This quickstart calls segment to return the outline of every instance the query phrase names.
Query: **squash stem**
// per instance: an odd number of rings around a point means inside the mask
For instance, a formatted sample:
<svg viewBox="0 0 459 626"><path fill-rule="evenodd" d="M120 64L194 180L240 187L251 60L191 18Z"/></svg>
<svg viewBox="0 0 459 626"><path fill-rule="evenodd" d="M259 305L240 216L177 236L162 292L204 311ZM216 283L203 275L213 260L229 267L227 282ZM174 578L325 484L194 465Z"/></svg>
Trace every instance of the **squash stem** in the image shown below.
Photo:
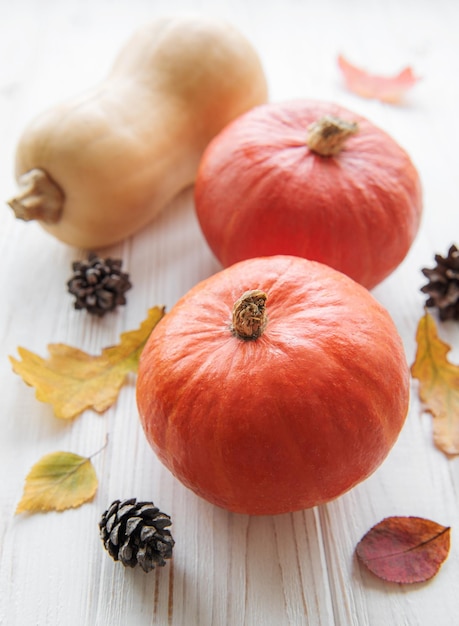
<svg viewBox="0 0 459 626"><path fill-rule="evenodd" d="M336 117L327 115L312 124L308 128L308 135L306 143L310 150L322 156L332 156L337 154L342 150L347 139L358 131L358 125L354 122L348 122Z"/></svg>
<svg viewBox="0 0 459 626"><path fill-rule="evenodd" d="M35 168L23 174L18 178L19 190L19 194L7 202L13 210L17 218L27 221L34 220L40 220L49 224L58 222L61 216L64 204L65 196L61 189L43 169Z"/></svg>
<svg viewBox="0 0 459 626"><path fill-rule="evenodd" d="M235 303L233 307L231 330L236 337L246 340L255 339L261 336L266 327L267 322L266 305L267 296L265 292L258 290L250 290L244 293Z"/></svg>

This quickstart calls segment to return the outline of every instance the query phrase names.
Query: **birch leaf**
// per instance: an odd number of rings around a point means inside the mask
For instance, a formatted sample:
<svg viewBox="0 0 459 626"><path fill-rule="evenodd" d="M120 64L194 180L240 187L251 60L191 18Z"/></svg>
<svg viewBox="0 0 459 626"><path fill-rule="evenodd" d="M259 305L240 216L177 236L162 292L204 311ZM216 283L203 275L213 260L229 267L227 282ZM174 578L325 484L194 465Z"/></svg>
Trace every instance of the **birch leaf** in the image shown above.
<svg viewBox="0 0 459 626"><path fill-rule="evenodd" d="M98 480L90 458L67 452L54 452L43 457L32 467L26 479L22 498L17 506L16 513L27 512L45 512L53 510L58 511L81 506L85 502L92 500L97 490Z"/></svg>
<svg viewBox="0 0 459 626"><path fill-rule="evenodd" d="M22 347L18 347L18 353L22 360L10 357L14 372L21 376L25 383L36 388L36 399L52 405L55 416L62 419L73 419L87 409L102 413L115 403L121 388L124 384L129 373L137 371L139 358L145 344L152 331L164 314L164 308L154 307L148 311L148 316L137 330L121 333L119 345L104 348L100 355L93 356L76 348L60 343L48 345L49 358L45 359Z"/></svg>
<svg viewBox="0 0 459 626"><path fill-rule="evenodd" d="M442 451L449 455L459 455L459 367L449 362L447 358L450 346L439 338L434 318L426 312L419 322L416 335L417 351L414 363L411 368L412 376L419 381L419 397L433 417L433 436L435 445Z"/></svg>
<svg viewBox="0 0 459 626"><path fill-rule="evenodd" d="M417 517L388 517L369 530L360 541L356 548L357 557L369 570L383 580L400 583L414 583L425 582L435 575L449 554L450 546L450 528L442 526L430 520Z"/></svg>

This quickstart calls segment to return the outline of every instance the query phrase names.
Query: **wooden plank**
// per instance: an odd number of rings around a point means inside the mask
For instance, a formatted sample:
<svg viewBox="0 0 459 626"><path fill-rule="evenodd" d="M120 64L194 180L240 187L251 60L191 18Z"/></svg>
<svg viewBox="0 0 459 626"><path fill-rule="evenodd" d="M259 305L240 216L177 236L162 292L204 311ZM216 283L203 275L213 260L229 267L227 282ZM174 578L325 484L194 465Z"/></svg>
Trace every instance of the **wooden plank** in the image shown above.
<svg viewBox="0 0 459 626"><path fill-rule="evenodd" d="M13 373L7 357L23 346L45 357L47 344L61 341L95 354L117 341L120 333L138 326L152 305L172 306L191 286L219 269L200 232L194 212L192 190L187 190L150 226L107 252L122 258L135 286L128 294L128 305L104 320L93 320L74 309L65 288L73 259L83 258L84 252L59 243L36 225L16 221L7 207L0 210L0 346L0 461L2 481L0 500L0 624L7 626L147 625L204 626L448 626L459 622L456 587L459 576L458 546L455 533L459 496L458 459L448 459L433 446L431 418L423 413L413 381L410 413L398 442L380 469L362 484L335 501L316 509L279 516L258 518L232 514L205 503L177 482L161 465L147 445L137 417L134 376L121 393L117 404L101 416L89 411L69 425L55 419L49 406L37 402L34 392ZM419 289L425 281L419 269L432 265L435 252L445 253L459 231L458 188L456 144L459 140L459 125L456 118L459 6L447 0L398 2L394 0L306 3L266 0L143 2L21 0L3 7L0 25L0 189L5 200L14 193L14 149L20 133L33 115L99 81L106 73L119 47L138 25L166 12L195 10L224 17L241 28L258 49L267 72L272 100L306 97L331 99L367 116L393 135L410 153L422 176L426 208L421 231L405 262L373 294L390 312L403 338L409 363L415 356L415 331L425 300ZM420 515L453 527L451 555L431 582L410 587L383 583L359 566L354 555L355 544L370 527L388 515ZM133 496L152 500L172 517L176 543L173 562L149 575L115 564L103 550L97 526L101 513L113 499ZM79 509L57 514L14 516L27 471L43 454L61 449L88 455L100 448L108 433L110 445L94 461L100 484L95 500ZM423 79L401 107L358 98L343 89L335 61L340 51L356 63L389 74L410 63ZM459 328L452 323L441 326L441 336L453 346L451 358L459 363Z"/></svg>

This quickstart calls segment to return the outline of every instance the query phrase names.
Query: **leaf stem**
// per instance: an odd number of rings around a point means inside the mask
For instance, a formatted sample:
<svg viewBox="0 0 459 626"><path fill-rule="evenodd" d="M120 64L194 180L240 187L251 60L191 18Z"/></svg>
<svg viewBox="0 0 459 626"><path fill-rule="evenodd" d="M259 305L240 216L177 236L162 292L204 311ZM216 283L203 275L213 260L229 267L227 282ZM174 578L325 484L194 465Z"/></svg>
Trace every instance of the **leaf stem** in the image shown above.
<svg viewBox="0 0 459 626"><path fill-rule="evenodd" d="M105 441L101 448L100 448L89 456L85 458L88 460L90 460L99 454L108 446L109 440L109 433L106 433Z"/></svg>

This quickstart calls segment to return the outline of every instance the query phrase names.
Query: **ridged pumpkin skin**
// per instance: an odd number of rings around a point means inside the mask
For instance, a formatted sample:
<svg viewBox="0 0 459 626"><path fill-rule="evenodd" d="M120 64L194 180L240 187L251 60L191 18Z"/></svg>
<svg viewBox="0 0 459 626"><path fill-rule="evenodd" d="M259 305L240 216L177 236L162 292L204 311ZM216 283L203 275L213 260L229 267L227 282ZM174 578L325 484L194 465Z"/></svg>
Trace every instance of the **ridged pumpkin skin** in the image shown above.
<svg viewBox="0 0 459 626"><path fill-rule="evenodd" d="M404 259L418 231L422 209L422 196L419 176L407 153L386 133L361 116L335 104L305 100L261 105L242 115L215 137L205 151L199 168L195 189L195 202L200 225L210 247L224 267L244 259L265 255L292 254L322 262L343 272L368 288L372 288L390 274ZM306 143L308 126L327 115L358 123L358 131L347 139L342 150L336 156L322 156L309 149Z"/></svg>
<svg viewBox="0 0 459 626"><path fill-rule="evenodd" d="M399 435L407 413L409 398L409 374L402 342L388 313L365 288L325 265L295 257L281 256L243 261L216 274L195 286L169 311L151 335L142 354L137 381L137 404L145 435L161 461L181 482L207 501L232 511L256 515L284 513L311 507L338 497L371 474L383 461ZM261 289L267 293L267 326L259 338L250 340L239 339L230 329L233 304L247 289Z"/></svg>

